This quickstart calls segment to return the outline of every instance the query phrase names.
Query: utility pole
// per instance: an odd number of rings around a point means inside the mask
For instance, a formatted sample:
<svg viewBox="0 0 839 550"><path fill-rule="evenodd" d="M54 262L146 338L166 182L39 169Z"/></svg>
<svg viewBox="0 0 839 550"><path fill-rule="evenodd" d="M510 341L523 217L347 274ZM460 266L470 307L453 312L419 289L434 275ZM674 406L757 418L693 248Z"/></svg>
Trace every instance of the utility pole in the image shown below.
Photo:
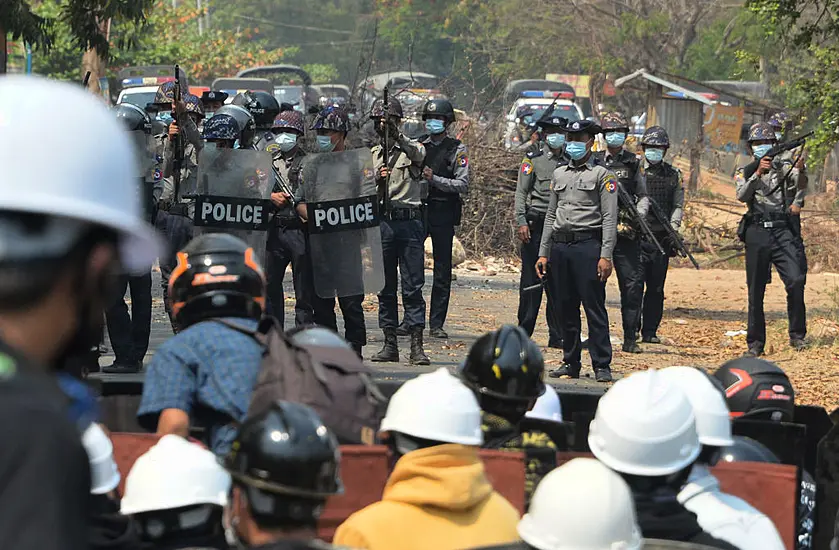
<svg viewBox="0 0 839 550"><path fill-rule="evenodd" d="M196 5L198 12L198 19L197 17L199 35L203 35L204 20L204 16L202 8L202 0L196 0Z"/></svg>

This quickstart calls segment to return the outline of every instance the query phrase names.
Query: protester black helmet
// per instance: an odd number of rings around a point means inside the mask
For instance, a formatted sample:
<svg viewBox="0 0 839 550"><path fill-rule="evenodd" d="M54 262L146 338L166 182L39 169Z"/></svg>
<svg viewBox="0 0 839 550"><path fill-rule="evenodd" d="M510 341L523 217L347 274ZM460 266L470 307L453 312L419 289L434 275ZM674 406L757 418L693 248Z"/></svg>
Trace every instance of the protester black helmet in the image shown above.
<svg viewBox="0 0 839 550"><path fill-rule="evenodd" d="M728 406L732 417L744 417L791 422L794 417L794 390L787 375L775 364L759 358L743 357L726 362L713 374L724 386Z"/></svg>
<svg viewBox="0 0 839 550"><path fill-rule="evenodd" d="M256 126L254 118L249 111L242 107L237 105L224 105L215 112L215 115L224 114L232 116L236 120L240 133L239 139L241 148L249 148L252 144L254 138L256 134Z"/></svg>
<svg viewBox="0 0 839 550"><path fill-rule="evenodd" d="M265 303L265 277L254 252L244 241L226 233L213 233L199 236L189 242L183 250L177 253L177 264L170 276L169 293L175 318L180 326L185 327L206 319L228 317L261 318Z"/></svg>
<svg viewBox="0 0 839 550"><path fill-rule="evenodd" d="M455 114L454 109L450 101L446 99L431 99L426 102L422 110L422 119L425 120L430 116L444 116L447 123L453 122L455 119Z"/></svg>
<svg viewBox="0 0 839 550"><path fill-rule="evenodd" d="M660 126L653 126L645 131L640 141L640 145L651 147L670 147L670 142L669 137L665 129Z"/></svg>
<svg viewBox="0 0 839 550"><path fill-rule="evenodd" d="M127 131L141 131L146 134L152 134L152 123L148 113L139 107L129 103L122 103L114 107L114 111L118 121L122 123L124 127Z"/></svg>
<svg viewBox="0 0 839 550"><path fill-rule="evenodd" d="M715 463L724 462L757 462L778 464L781 462L774 453L761 443L748 437L740 436L733 436L734 442L732 445L720 448Z"/></svg>
<svg viewBox="0 0 839 550"><path fill-rule="evenodd" d="M458 375L464 383L479 395L486 395L504 401L515 401L528 403L545 393L544 374L544 361L540 350L521 328L511 325L503 325L500 329L483 335L473 345L465 361L458 371Z"/></svg>
<svg viewBox="0 0 839 550"><path fill-rule="evenodd" d="M281 111L279 103L273 94L263 91L246 91L234 97L231 104L243 107L253 115L257 129L262 130L266 130L271 128L275 118Z"/></svg>
<svg viewBox="0 0 839 550"><path fill-rule="evenodd" d="M204 123L203 134L204 140L234 140L238 139L240 134L239 127L236 121L232 116L225 114L216 114Z"/></svg>
<svg viewBox="0 0 839 550"><path fill-rule="evenodd" d="M397 99L390 98L388 104L388 115L394 117L403 118L404 115L401 103ZM382 99L378 99L373 103L370 118L382 118L384 115L384 103Z"/></svg>

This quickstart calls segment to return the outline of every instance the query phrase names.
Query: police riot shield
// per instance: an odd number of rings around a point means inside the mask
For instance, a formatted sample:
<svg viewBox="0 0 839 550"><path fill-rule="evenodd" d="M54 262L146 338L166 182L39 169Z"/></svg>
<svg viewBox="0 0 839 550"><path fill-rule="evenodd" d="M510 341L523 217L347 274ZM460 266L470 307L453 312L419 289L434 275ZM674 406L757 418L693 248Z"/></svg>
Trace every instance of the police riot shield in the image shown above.
<svg viewBox="0 0 839 550"><path fill-rule="evenodd" d="M195 210L193 218L196 234L222 232L231 234L243 240L251 246L258 257L263 263L271 208L270 195L273 184L271 160L269 153L245 149L232 149L218 148L210 143L199 154L197 192Z"/></svg>
<svg viewBox="0 0 839 550"><path fill-rule="evenodd" d="M138 191L145 219L151 222L155 204L154 191L155 185L162 185L161 157L158 161L158 153L154 146L154 140L152 136L142 131L132 131L128 133L132 142L137 171Z"/></svg>
<svg viewBox="0 0 839 550"><path fill-rule="evenodd" d="M301 182L306 203L315 291L319 297L327 298L377 293L384 287L384 276L379 211L372 154L369 149L355 149L347 151L310 155L305 158L301 170Z"/></svg>

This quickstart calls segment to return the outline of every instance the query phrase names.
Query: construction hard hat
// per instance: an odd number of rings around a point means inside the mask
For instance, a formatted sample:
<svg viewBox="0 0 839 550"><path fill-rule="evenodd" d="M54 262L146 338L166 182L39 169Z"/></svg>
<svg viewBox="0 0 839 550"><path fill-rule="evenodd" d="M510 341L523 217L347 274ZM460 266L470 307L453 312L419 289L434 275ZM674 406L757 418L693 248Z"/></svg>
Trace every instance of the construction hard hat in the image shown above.
<svg viewBox="0 0 839 550"><path fill-rule="evenodd" d="M710 376L696 368L684 366L675 366L659 370L660 375L683 391L692 405L696 421L696 428L700 443L704 445L719 447L729 446L733 443L729 411L721 384Z"/></svg>
<svg viewBox="0 0 839 550"><path fill-rule="evenodd" d="M443 367L431 373L423 374L404 383L390 399L386 414L380 426L380 432L397 432L419 438L442 442L478 446L483 442L481 426L481 411L473 392L452 375Z"/></svg>
<svg viewBox="0 0 839 550"><path fill-rule="evenodd" d="M557 422L563 422L561 405L559 397L556 391L550 387L546 387L546 391L538 398L533 408L524 415L529 418L533 418Z"/></svg>
<svg viewBox="0 0 839 550"><path fill-rule="evenodd" d="M227 505L227 497L231 484L231 478L212 452L179 436L173 435L165 435L145 453L137 459L126 478L125 493L121 502L121 514L128 515L205 504L223 506Z"/></svg>
<svg viewBox="0 0 839 550"><path fill-rule="evenodd" d="M681 390L654 370L634 374L617 382L600 400L588 436L589 447L596 458L614 470L622 473L643 476L661 476L673 474L692 464L697 458L701 449L696 429L695 416L690 402Z"/></svg>
<svg viewBox="0 0 839 550"><path fill-rule="evenodd" d="M636 519L634 501L630 488L620 476L598 461L590 458L576 458L553 470L544 477L535 490L528 511L518 524L518 534L531 547L543 550L583 549L590 550L640 550L642 546L642 534ZM591 517L597 517L597 526L592 525Z"/></svg>
<svg viewBox="0 0 839 550"><path fill-rule="evenodd" d="M124 127L96 97L76 86L31 76L3 76L0 80L0 164L3 168L3 176L0 180L0 212L32 213L52 220L51 228L35 235L0 224L0 263L62 257L75 245L90 224L112 229L119 236L119 251L124 268L132 273L146 271L162 251L162 244L153 227L144 220L138 187L135 151ZM61 117L42 107L55 101L56 97L62 97Z"/></svg>
<svg viewBox="0 0 839 550"><path fill-rule="evenodd" d="M115 489L119 484L121 477L113 457L113 445L109 437L97 423L91 423L82 435L82 442L89 459L91 474L91 494L98 495L106 494Z"/></svg>

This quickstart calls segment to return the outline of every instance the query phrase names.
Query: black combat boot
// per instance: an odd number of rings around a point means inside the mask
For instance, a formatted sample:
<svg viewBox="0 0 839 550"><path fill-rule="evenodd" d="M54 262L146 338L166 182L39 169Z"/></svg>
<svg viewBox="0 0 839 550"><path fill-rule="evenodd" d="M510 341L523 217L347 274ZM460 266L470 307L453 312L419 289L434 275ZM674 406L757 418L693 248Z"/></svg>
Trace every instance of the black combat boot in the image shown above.
<svg viewBox="0 0 839 550"><path fill-rule="evenodd" d="M384 334L384 344L382 349L378 353L371 357L371 361L376 362L399 362L399 356L396 329L389 328L383 330Z"/></svg>
<svg viewBox="0 0 839 550"><path fill-rule="evenodd" d="M411 350L409 360L410 364L417 365L430 365L430 359L425 353L423 347L423 329L420 327L416 327L412 329L411 336Z"/></svg>

